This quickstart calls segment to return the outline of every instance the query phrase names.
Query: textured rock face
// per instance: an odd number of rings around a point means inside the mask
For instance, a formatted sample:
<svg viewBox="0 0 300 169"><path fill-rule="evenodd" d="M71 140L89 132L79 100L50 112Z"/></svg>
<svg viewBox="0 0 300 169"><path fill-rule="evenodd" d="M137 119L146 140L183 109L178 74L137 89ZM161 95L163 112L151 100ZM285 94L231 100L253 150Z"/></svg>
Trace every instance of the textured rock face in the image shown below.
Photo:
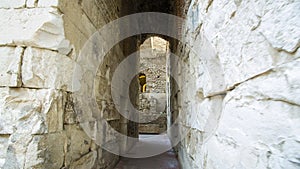
<svg viewBox="0 0 300 169"><path fill-rule="evenodd" d="M119 157L103 150L86 133L80 125L75 109L74 89L72 83L74 72L74 67L78 65L78 55L89 37L105 24L119 16L120 2L114 1L91 1L37 0L2 0L0 4L0 97L0 168L6 169L17 168L93 168L108 168L116 164ZM100 66L99 75L96 79L97 88L98 107L102 110L101 115L111 126L119 131L123 129L125 135L131 132L127 127L128 121L123 120L121 128L119 115L111 103L110 90L111 73L122 58L124 52L121 45L111 51L104 65ZM102 134L103 143L115 140L114 146L118 148L122 146L116 139L116 135L105 135L107 129L100 126L98 132ZM132 143L125 142L125 148Z"/></svg>
<svg viewBox="0 0 300 169"><path fill-rule="evenodd" d="M1 110L0 133L3 147L1 155L1 166L4 168L30 168L32 167L43 168L47 160L46 156L51 156L56 157L60 154L59 160L52 164L52 166L61 167L63 163L63 147L64 143L59 144L55 149L53 143L50 142L51 139L57 143L64 139L61 137L51 137L60 134L63 130L63 113L64 105L63 98L64 93L54 90L43 89L39 90L33 89L16 89L2 88L0 94L1 92ZM52 144L54 149L50 149Z"/></svg>
<svg viewBox="0 0 300 169"><path fill-rule="evenodd" d="M67 54L70 49L68 41L65 39L64 32L63 21L62 17L56 9L50 8L34 8L30 9L20 9L14 10L4 9L0 9L2 23L0 27L1 32L0 39L0 45L18 45L35 46L40 48L44 48L63 51L64 54ZM13 17L15 19L9 19Z"/></svg>
<svg viewBox="0 0 300 169"><path fill-rule="evenodd" d="M25 6L26 2L26 0L4 0L0 2L0 7L3 8L20 8Z"/></svg>
<svg viewBox="0 0 300 169"><path fill-rule="evenodd" d="M41 134L45 133L58 132L62 130L63 126L63 113L62 113L64 105L62 101L63 93L53 90L17 89L2 88L1 91L1 118L1 122L0 133L3 134L24 133L35 134Z"/></svg>
<svg viewBox="0 0 300 169"><path fill-rule="evenodd" d="M177 54L183 56L188 66L180 71L180 76L183 92L172 89L172 105L178 105L179 108L173 107L174 112L184 114L180 121L183 125L179 126L179 130L190 129L188 134L178 147L180 159L185 168L252 168L294 168L299 168L300 163L299 144L300 123L299 76L299 40L300 35L299 24L300 17L299 12L299 2L293 1L225 1L221 0L205 1L192 1L188 9L186 25L183 29L185 41L189 44L190 49L179 45Z"/></svg>
<svg viewBox="0 0 300 169"><path fill-rule="evenodd" d="M158 134L167 131L167 124L166 103L166 94L164 93L141 93L140 96L140 102L139 107L140 111L139 118L140 122L139 127L139 133L147 133Z"/></svg>
<svg viewBox="0 0 300 169"><path fill-rule="evenodd" d="M294 73L299 72L299 59L293 62L285 64L277 68L273 72L244 83L239 86L225 97L223 113L216 133L216 137L208 141L207 146L208 152L213 147L211 154L223 151L224 157L222 157L223 161L229 161L225 166L223 162L216 162L216 165L222 165L226 168L231 168L231 166L236 166L243 168L297 168L299 153L299 126L300 118L299 95L298 97L299 89L292 86L299 86L299 80L291 82L290 79L294 79ZM222 145L222 142L227 142L226 145ZM274 85L274 88L270 87L270 84ZM230 154L236 154L231 157Z"/></svg>
<svg viewBox="0 0 300 169"><path fill-rule="evenodd" d="M21 84L20 74L21 75L20 71L21 63L21 59L23 51L23 48L17 47L18 48L10 47L1 47L0 50L0 56L1 54L0 61L1 65L0 66L0 78L1 76L0 82L0 86L6 86L15 87L19 87Z"/></svg>
<svg viewBox="0 0 300 169"><path fill-rule="evenodd" d="M22 68L22 80L25 87L38 88L49 88L62 89L66 91L72 91L72 80L73 72L75 65L75 61L64 55L52 51L39 49L28 47L24 52Z"/></svg>

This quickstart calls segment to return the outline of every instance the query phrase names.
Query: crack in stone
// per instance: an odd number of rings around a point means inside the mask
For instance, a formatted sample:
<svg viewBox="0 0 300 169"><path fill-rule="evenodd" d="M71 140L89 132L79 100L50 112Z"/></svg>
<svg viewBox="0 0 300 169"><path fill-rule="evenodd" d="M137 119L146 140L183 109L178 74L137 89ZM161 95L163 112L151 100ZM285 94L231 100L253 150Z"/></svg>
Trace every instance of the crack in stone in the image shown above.
<svg viewBox="0 0 300 169"><path fill-rule="evenodd" d="M270 97L262 99L257 99L257 101L271 101L280 102L284 102L284 103L299 107L300 107L300 105L296 103L286 100L283 99L269 98Z"/></svg>
<svg viewBox="0 0 300 169"><path fill-rule="evenodd" d="M208 0L208 4L205 10L207 14L208 10L212 4L213 2L213 0Z"/></svg>

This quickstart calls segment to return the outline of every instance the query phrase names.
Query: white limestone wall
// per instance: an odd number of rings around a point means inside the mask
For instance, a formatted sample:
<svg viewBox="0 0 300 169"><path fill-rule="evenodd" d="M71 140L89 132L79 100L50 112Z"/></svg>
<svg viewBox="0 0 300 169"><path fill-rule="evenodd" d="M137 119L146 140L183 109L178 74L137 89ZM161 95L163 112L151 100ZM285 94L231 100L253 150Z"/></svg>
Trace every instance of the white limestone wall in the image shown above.
<svg viewBox="0 0 300 169"><path fill-rule="evenodd" d="M43 0L39 1L9 1L5 0L0 2L0 16L1 20L0 31L0 96L0 114L1 118L0 123L0 168L6 169L13 168L59 168L65 165L65 146L68 141L63 125L64 123L64 113L68 94L71 90L71 70L75 62L67 56L71 49L68 41L65 37L62 14L55 6L57 6L57 1L49 1ZM82 150L78 155L88 152L88 148L80 146ZM60 72L64 72L63 76Z"/></svg>
<svg viewBox="0 0 300 169"><path fill-rule="evenodd" d="M74 108L72 80L74 67L78 64L77 58L84 44L94 32L106 23L118 17L117 4L114 0L109 2L97 1L41 0L0 0L0 7L0 134L0 168L7 169L20 168L107 168L111 167L117 162L119 157L102 149L83 131L78 122ZM119 129L120 118L111 106L109 94L99 100L105 118L108 112L110 117L115 116L112 126ZM100 75L110 70L106 69L100 70L98 79L101 83L97 82L102 89L97 95L104 94L110 91L109 81L112 77L111 73L107 78ZM121 47L117 46L110 53L104 65L115 66L118 62L123 53ZM116 138L109 135L102 138L108 142ZM116 140L116 147L120 146Z"/></svg>
<svg viewBox="0 0 300 169"><path fill-rule="evenodd" d="M247 0L243 1L209 0L200 1L192 0L188 8L186 24L183 28L184 35L183 39L190 47L178 46L178 55L182 55L187 66L179 70L180 81L179 85L183 86L182 92L178 91L177 108L180 113L186 114L180 120L180 131L186 128L191 130L178 147L180 160L185 169L213 169L230 169L234 168L243 169L261 169L265 168L280 169L295 169L300 167L300 62L300 5L299 1L287 0L283 1L277 0Z"/></svg>

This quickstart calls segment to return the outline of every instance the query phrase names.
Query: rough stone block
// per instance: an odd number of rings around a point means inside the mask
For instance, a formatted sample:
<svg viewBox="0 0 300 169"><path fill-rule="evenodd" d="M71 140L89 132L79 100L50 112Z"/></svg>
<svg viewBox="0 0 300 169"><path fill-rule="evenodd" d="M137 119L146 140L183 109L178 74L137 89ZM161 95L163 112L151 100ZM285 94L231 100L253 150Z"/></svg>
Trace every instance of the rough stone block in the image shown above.
<svg viewBox="0 0 300 169"><path fill-rule="evenodd" d="M68 57L52 51L33 48L29 47L25 51L23 59L22 70L22 80L25 87L40 88L50 88L61 89L67 91L72 91L72 85L73 71L75 62Z"/></svg>
<svg viewBox="0 0 300 169"><path fill-rule="evenodd" d="M37 6L35 5L37 5L35 0L27 0L26 3L27 8L33 8Z"/></svg>
<svg viewBox="0 0 300 169"><path fill-rule="evenodd" d="M73 164L72 163L78 160L86 154L89 153L89 150L91 146L91 137L90 139L87 135L79 126L75 125L65 125L65 129L67 136L68 141L67 144L66 155L65 162L65 166L69 166Z"/></svg>
<svg viewBox="0 0 300 169"><path fill-rule="evenodd" d="M38 7L57 7L59 2L57 1L59 0L39 0L38 3Z"/></svg>
<svg viewBox="0 0 300 169"><path fill-rule="evenodd" d="M63 110L64 106L62 93L54 90L46 90L24 89L0 88L0 113L1 117L0 122L0 134L12 134L16 132L18 133L37 134L49 133L63 130Z"/></svg>
<svg viewBox="0 0 300 169"><path fill-rule="evenodd" d="M0 8L21 8L25 6L25 4L26 0L1 0L0 3Z"/></svg>
<svg viewBox="0 0 300 169"><path fill-rule="evenodd" d="M251 2L246 1L242 3L237 2L217 1L213 1L209 10L207 13L202 11L203 6L202 2L197 2L189 11L189 13L198 13L197 8L200 8L200 13L203 14L203 24L196 22L192 19L187 19L188 27L185 29L189 30L199 26L201 28L195 32L187 32L185 39L190 44L197 55L197 58L201 59L200 68L203 67L200 71L195 68L196 74L200 74L201 82L199 87L203 87L203 92L205 96L229 89L240 83L265 72L269 70L274 66L291 60L291 54L298 58L300 53L294 53L299 47L299 35L300 31L297 27L299 23L299 9L299 3L277 2L270 4L266 4L266 2ZM198 17L199 14L190 14L192 18ZM265 9L261 7L265 5ZM285 53L281 51L290 52Z"/></svg>
<svg viewBox="0 0 300 169"><path fill-rule="evenodd" d="M188 120L189 120L189 124L193 124L192 125L191 127L203 132L205 132L204 135L204 139L208 139L208 137L212 135L215 129L217 128L219 121L218 121L221 116L223 106L222 104L223 100L223 96L213 96L215 97L208 98L204 100L199 104L200 103L195 103L194 105L194 109L196 113L193 113Z"/></svg>
<svg viewBox="0 0 300 169"><path fill-rule="evenodd" d="M77 113L75 111L74 101L72 95L68 93L66 96L66 103L64 111L64 124L73 124L78 123L77 117Z"/></svg>
<svg viewBox="0 0 300 169"><path fill-rule="evenodd" d="M45 164L44 168L60 168L64 165L63 164L65 157L65 153L67 141L66 132L61 132L57 133L54 133L48 134L44 137L42 138L40 146L41 145L45 146L43 147L46 155L45 158Z"/></svg>
<svg viewBox="0 0 300 169"><path fill-rule="evenodd" d="M210 165L215 166L221 165L225 168L232 168L233 165L239 168L266 168L271 165L273 169L282 166L289 168L297 168L297 159L299 155L297 148L300 146L299 141L300 108L299 91L299 79L298 75L300 62L298 58L298 60L283 65L274 69L274 71L260 76L254 79L242 84L227 95L225 99L223 113L216 133L216 137L210 140L207 144L208 152L212 155L209 160L212 161ZM222 152L222 156L217 155Z"/></svg>
<svg viewBox="0 0 300 169"><path fill-rule="evenodd" d="M292 3L283 6L277 7L277 3L271 4L275 6L274 7L273 9L268 11L262 18L261 25L260 29L262 33L268 40L271 45L275 48L279 50L284 50L291 53L296 51L300 46L300 29L299 31L300 23L300 12L299 14L300 6L300 1Z"/></svg>
<svg viewBox="0 0 300 169"><path fill-rule="evenodd" d="M8 147L5 151L6 151L6 155L5 162L3 166L4 169L13 168L24 168L25 166L24 167L26 160L27 149L30 143L32 142L33 138L34 137L29 134L23 133L17 133L19 134L14 134L10 136L9 140ZM31 154L32 155L38 152L30 152ZM37 154L33 155L36 156L37 156Z"/></svg>
<svg viewBox="0 0 300 169"><path fill-rule="evenodd" d="M17 47L18 48L10 47L0 47L0 86L3 86L16 87L21 85L20 73L21 61L21 57L23 50L23 48Z"/></svg>
<svg viewBox="0 0 300 169"><path fill-rule="evenodd" d="M23 169L31 168L35 168L39 169L46 168L60 168L63 166L64 156L64 149L66 138L64 133L55 133L47 135L36 135L34 136L29 134L23 133L14 133L10 137L6 148L1 150L6 153L6 157L4 159L4 164L0 166L4 168L25 168Z"/></svg>
<svg viewBox="0 0 300 169"><path fill-rule="evenodd" d="M35 46L41 48L46 48L61 51L65 54L70 51L70 47L68 41L65 39L62 15L54 8L35 8L31 9L24 9L12 10L0 9L0 19L2 23L0 26L0 44L3 45L7 44L18 45Z"/></svg>
<svg viewBox="0 0 300 169"><path fill-rule="evenodd" d="M8 147L9 137L9 135L0 135L0 150L1 148L0 155L0 168L2 168L5 162L7 151L6 151Z"/></svg>
<svg viewBox="0 0 300 169"><path fill-rule="evenodd" d="M105 17L102 16L104 15L98 14L102 12L102 10L103 6L99 5L101 4L103 5L101 1L95 1L91 2L87 1L82 1L82 8L83 10L91 20L96 27L98 29L99 29L106 24ZM116 19L118 18L113 18Z"/></svg>
<svg viewBox="0 0 300 169"><path fill-rule="evenodd" d="M243 26L239 26L239 20L229 23L220 34L219 42L219 46L216 51L219 53L219 57L224 76L225 85L227 89L231 88L235 85L271 69L273 65L274 61L272 55L268 50L268 43L262 35L257 31L253 31L251 32L249 27Z"/></svg>
<svg viewBox="0 0 300 169"><path fill-rule="evenodd" d="M84 156L73 163L71 164L70 169L82 169L93 168L96 162L97 158L97 152L95 151L93 151L85 155Z"/></svg>

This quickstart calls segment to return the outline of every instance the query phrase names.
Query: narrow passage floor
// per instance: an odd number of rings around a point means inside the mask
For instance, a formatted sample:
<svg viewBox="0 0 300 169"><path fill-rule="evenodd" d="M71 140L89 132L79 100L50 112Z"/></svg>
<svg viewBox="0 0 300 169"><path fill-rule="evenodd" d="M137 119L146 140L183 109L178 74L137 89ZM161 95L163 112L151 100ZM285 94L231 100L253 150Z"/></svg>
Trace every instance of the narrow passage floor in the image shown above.
<svg viewBox="0 0 300 169"><path fill-rule="evenodd" d="M133 148L129 153L132 155L133 154L139 154L136 152L143 152L147 151L148 152L160 149L161 150L167 150L167 151L155 156L146 158L130 158L122 157L119 163L115 168L116 169L180 169L179 164L179 163L173 150L169 139L166 135L160 135L156 136L150 135L140 135L140 139L138 143Z"/></svg>

